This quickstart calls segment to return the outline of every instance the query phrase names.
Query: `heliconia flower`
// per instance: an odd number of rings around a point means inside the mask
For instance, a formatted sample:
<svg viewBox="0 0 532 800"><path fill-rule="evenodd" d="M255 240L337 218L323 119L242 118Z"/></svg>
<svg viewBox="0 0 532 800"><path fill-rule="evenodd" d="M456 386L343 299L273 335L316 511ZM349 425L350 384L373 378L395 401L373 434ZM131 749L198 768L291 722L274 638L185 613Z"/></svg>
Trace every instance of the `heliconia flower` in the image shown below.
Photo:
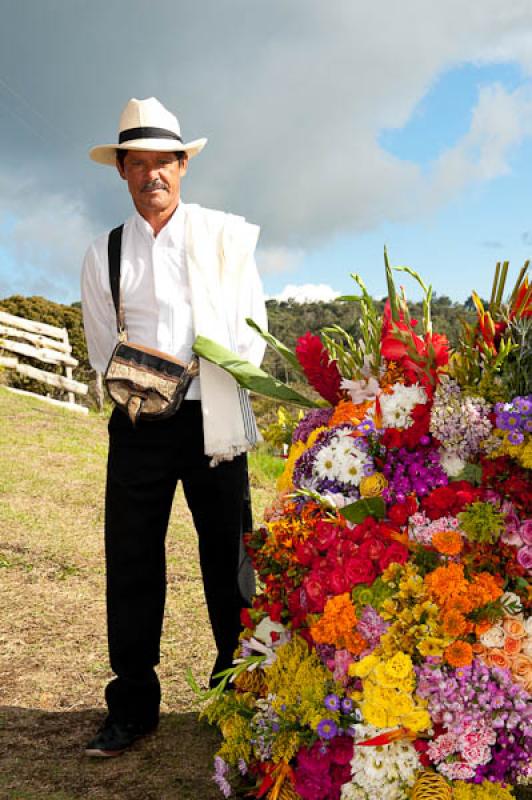
<svg viewBox="0 0 532 800"><path fill-rule="evenodd" d="M330 359L329 353L319 337L308 332L298 339L295 350L296 356L302 367L306 377L312 387L325 399L334 406L342 398L341 386L342 379L336 361Z"/></svg>

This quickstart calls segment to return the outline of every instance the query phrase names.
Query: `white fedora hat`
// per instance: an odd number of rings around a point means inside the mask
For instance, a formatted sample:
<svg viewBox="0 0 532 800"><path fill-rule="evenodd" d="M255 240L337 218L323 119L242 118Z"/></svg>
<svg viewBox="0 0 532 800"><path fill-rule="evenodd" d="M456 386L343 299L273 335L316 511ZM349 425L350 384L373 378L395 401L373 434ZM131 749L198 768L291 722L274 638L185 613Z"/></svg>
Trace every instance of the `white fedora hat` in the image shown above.
<svg viewBox="0 0 532 800"><path fill-rule="evenodd" d="M178 119L170 112L155 98L151 97L143 100L133 98L129 100L120 117L118 144L112 144L97 146L89 151L90 158L98 163L115 166L117 150L156 151L171 152L183 151L187 153L190 158L196 155L203 149L207 141L205 137L183 144Z"/></svg>

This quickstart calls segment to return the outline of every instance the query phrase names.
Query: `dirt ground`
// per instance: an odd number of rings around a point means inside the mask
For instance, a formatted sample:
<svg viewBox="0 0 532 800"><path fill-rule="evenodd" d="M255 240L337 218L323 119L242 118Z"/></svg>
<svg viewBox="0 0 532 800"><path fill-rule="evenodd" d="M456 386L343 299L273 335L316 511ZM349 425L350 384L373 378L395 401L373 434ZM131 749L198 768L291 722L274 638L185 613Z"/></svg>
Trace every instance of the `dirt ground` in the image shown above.
<svg viewBox="0 0 532 800"><path fill-rule="evenodd" d="M209 800L222 797L212 781L212 758L217 745L217 733L198 719L194 697L184 678L189 665L201 685L206 683L214 658L214 647L204 603L197 556L196 537L180 491L176 499L168 539L168 595L159 674L163 690L162 722L157 733L137 743L130 752L115 760L95 763L83 756L83 746L103 718L103 689L109 677L106 649L102 531L104 478L107 441L106 419L57 410L41 402L13 395L0 386L0 800L72 800L76 798L139 800ZM268 488L256 484L253 491L256 518L267 499Z"/></svg>

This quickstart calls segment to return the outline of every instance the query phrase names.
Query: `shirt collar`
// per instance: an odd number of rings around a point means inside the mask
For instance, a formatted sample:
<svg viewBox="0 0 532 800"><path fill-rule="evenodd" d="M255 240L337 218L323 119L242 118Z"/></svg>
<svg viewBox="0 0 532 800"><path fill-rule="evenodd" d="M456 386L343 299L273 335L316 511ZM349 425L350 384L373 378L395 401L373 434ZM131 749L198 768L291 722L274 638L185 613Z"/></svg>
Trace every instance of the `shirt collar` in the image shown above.
<svg viewBox="0 0 532 800"><path fill-rule="evenodd" d="M184 208L186 204L181 200L173 215L167 223L162 229L156 238L159 241L173 244L177 244L182 240L184 233L184 219L185 215ZM151 244L155 241L151 225L135 210L133 217L135 226L137 231L144 239L149 240Z"/></svg>

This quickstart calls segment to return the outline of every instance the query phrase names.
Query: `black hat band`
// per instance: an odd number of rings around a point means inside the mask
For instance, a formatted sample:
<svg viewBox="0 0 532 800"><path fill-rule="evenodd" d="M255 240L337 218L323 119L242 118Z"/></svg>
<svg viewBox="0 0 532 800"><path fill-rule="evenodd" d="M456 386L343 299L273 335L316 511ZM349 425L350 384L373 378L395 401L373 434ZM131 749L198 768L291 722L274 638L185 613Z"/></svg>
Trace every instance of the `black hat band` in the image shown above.
<svg viewBox="0 0 532 800"><path fill-rule="evenodd" d="M122 131L119 135L119 144L121 144L128 141L140 139L173 139L182 143L182 138L174 132L166 129L155 127L138 127Z"/></svg>

